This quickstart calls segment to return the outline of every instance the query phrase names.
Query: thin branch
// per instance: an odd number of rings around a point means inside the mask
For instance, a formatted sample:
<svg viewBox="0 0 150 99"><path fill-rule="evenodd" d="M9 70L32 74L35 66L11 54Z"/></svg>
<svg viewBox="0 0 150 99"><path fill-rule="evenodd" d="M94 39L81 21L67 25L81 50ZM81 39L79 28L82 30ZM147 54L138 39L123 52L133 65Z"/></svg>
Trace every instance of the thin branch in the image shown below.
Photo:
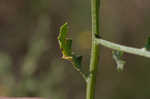
<svg viewBox="0 0 150 99"><path fill-rule="evenodd" d="M100 29L99 22L99 17L100 1L102 0L91 0L91 8L92 24L92 41L91 56L89 70L90 74L89 74L86 87L87 87L86 92L86 99L94 99L95 95L96 78L96 74L99 60L99 52L100 54L99 46L100 45L96 44L94 38L95 40L95 34L98 35L100 34L99 29L100 31L99 27Z"/></svg>
<svg viewBox="0 0 150 99"><path fill-rule="evenodd" d="M150 51L148 51L144 48L138 49L140 48L135 48L122 45L118 44L105 40L99 38L95 38L95 42L98 44L100 44L111 49L121 51L132 54L142 56L149 58L150 58Z"/></svg>

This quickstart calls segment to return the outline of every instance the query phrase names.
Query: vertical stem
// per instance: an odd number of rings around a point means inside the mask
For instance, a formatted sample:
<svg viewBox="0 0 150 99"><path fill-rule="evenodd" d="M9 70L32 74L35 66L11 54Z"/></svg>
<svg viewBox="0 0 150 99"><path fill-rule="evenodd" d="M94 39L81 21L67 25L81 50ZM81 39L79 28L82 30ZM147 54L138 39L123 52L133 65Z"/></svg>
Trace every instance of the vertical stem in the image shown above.
<svg viewBox="0 0 150 99"><path fill-rule="evenodd" d="M95 43L95 35L99 35L99 14L100 0L91 0L91 7L92 23L92 42L91 57L89 70L90 72L89 79L88 77L86 88L87 86L86 93L86 99L94 99L95 95L95 91L96 77L96 73L98 64L99 56L99 45Z"/></svg>

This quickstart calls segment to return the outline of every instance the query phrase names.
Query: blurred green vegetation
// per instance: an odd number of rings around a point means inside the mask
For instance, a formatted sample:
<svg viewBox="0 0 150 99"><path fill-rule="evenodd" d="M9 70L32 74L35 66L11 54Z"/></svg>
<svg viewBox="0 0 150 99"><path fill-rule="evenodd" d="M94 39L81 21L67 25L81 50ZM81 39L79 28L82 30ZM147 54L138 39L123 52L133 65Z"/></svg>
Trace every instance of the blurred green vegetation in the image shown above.
<svg viewBox="0 0 150 99"><path fill-rule="evenodd" d="M84 82L79 74L72 68L71 63L61 59L61 52L59 48L57 39L59 28L66 20L69 24L69 37L73 38L73 51L84 56L83 59L84 68L87 69L89 63L91 42L90 7L90 0L1 0L0 3L0 96L10 96L33 97L37 96L42 97L49 97L52 99L85 99L85 87ZM110 50L102 47L102 51L98 72L96 90L96 99L149 99L150 97L149 90L150 92L150 74L149 70L150 63L149 59L133 55L125 54L125 60L127 61L124 72L117 72L116 65L114 61ZM140 48L144 47L147 38L150 34L149 25L150 27L150 1L146 0L126 0L122 1L118 0L114 1L110 0L102 0L101 15L101 21L100 19L102 36L105 39L126 45Z"/></svg>

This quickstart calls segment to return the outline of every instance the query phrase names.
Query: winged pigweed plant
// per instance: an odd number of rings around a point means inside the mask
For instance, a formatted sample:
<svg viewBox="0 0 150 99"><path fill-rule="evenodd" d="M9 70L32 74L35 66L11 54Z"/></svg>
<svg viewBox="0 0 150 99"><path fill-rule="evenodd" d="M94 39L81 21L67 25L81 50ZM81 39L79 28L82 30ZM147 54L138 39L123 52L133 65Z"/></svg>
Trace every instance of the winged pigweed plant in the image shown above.
<svg viewBox="0 0 150 99"><path fill-rule="evenodd" d="M128 53L133 54L150 58L150 37L149 37L147 42L144 47L145 48L137 48L129 47L111 42L103 39L101 38L99 30L100 26L99 25L99 16L100 4L100 0L91 0L91 4L92 28L92 40L91 57L90 62L89 69L87 72L83 72L81 64L82 64L82 56L76 55L76 54L72 52L72 39L66 38L68 29L68 25L66 22L65 24L61 26L60 31L58 38L59 44L63 55L62 58L67 60L71 62L72 63L74 68L80 73L85 80L86 84L86 99L94 99L95 93L96 76L97 66L98 66L100 49L99 48L100 45L104 46L113 50L112 53L113 58L115 61L117 66L117 70L122 72L125 64L125 62L122 58L122 57L124 53Z"/></svg>

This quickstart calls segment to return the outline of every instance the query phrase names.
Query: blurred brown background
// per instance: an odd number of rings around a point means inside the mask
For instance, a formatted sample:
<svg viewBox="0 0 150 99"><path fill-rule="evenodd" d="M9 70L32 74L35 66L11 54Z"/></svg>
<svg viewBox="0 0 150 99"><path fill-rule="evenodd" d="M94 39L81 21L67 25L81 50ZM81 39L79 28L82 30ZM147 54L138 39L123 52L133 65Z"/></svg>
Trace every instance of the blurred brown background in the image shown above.
<svg viewBox="0 0 150 99"><path fill-rule="evenodd" d="M9 96L13 97L17 96L22 97L49 97L52 99L85 99L85 87L84 82L80 75L74 70L69 62L61 59L61 53L58 45L57 38L60 26L67 21L70 27L69 33L69 37L73 38L73 51L84 56L84 60L83 63L86 70L88 68L90 53L91 31L90 0L0 0L0 96ZM102 52L98 71L96 89L96 99L150 99L150 71L150 63L149 59L137 56L126 54L125 57L126 63L124 72L120 73L116 71L116 65L112 58L111 51L112 50L102 47L101 52ZM150 0L101 0L101 32L103 38L114 42L130 46L141 48L144 46L147 37L150 36Z"/></svg>

